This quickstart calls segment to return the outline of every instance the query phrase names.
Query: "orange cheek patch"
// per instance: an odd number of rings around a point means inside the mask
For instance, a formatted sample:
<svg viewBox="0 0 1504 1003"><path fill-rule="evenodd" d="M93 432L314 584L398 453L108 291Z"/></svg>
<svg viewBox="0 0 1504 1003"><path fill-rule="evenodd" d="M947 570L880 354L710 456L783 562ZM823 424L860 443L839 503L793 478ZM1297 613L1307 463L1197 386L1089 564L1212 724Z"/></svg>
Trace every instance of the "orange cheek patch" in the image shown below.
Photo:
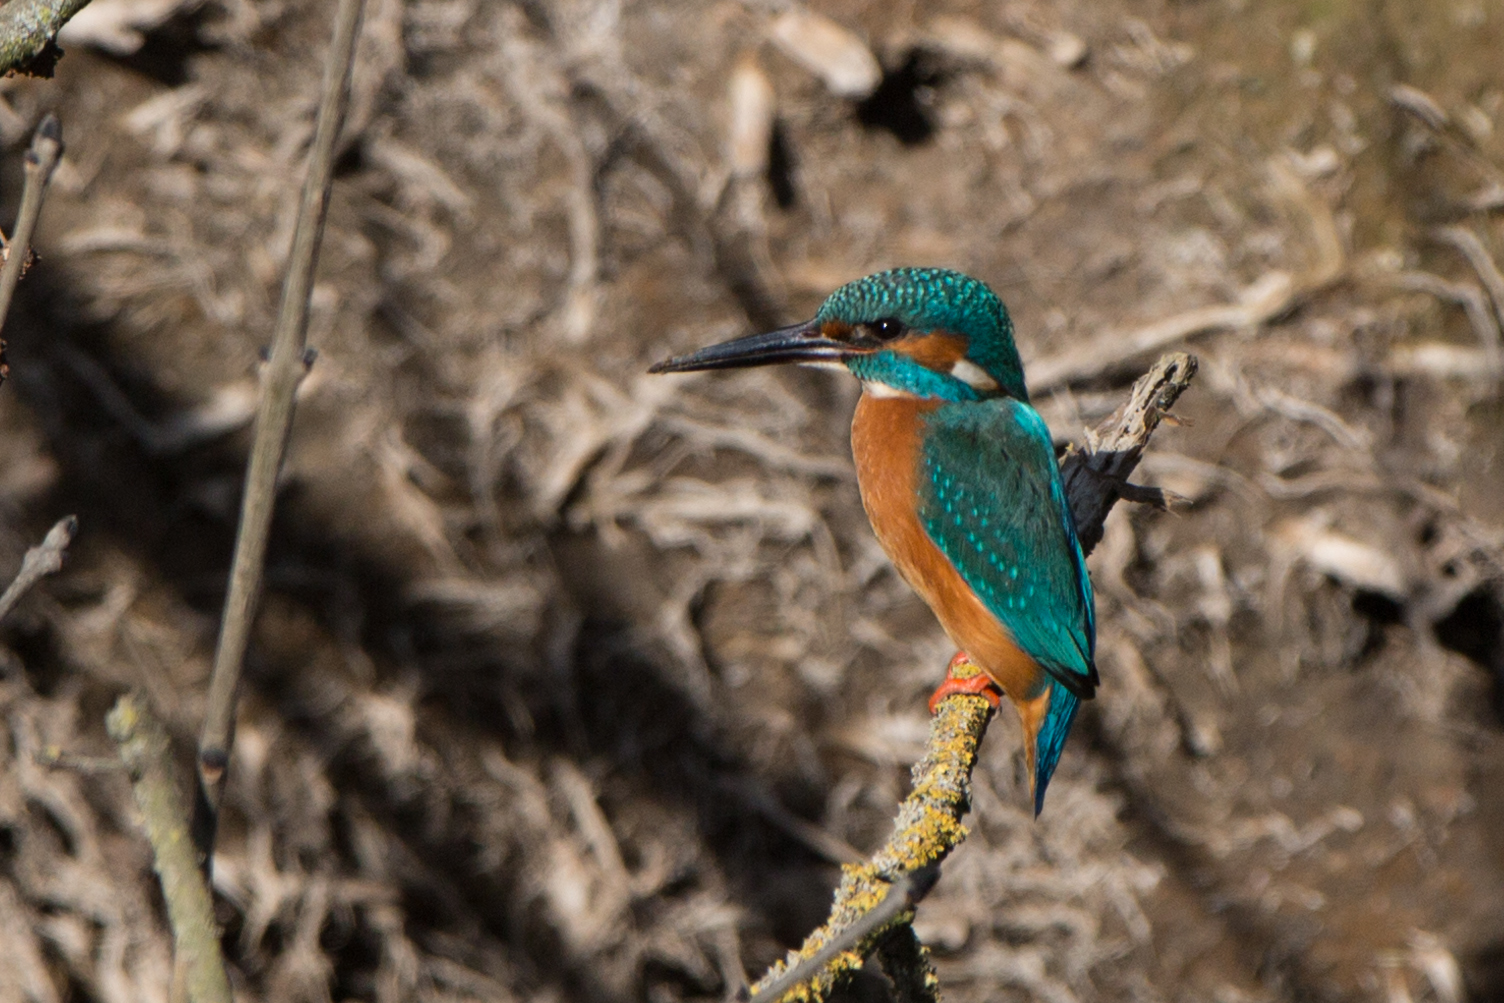
<svg viewBox="0 0 1504 1003"><path fill-rule="evenodd" d="M852 330L851 325L838 321L827 321L821 324L820 332L821 336L830 340L843 341L848 341Z"/></svg>
<svg viewBox="0 0 1504 1003"><path fill-rule="evenodd" d="M965 357L968 344L966 337L948 332L935 332L907 338L893 346L893 350L910 357L928 368L943 372Z"/></svg>

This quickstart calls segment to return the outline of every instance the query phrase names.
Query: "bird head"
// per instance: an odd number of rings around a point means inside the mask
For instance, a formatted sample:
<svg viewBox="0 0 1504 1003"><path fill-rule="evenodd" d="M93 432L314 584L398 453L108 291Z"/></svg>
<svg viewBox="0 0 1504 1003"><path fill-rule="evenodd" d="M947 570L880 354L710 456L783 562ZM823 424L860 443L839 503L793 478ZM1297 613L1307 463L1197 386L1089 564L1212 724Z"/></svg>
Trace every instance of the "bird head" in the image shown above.
<svg viewBox="0 0 1504 1003"><path fill-rule="evenodd" d="M986 284L956 271L933 268L901 268L874 274L844 285L829 296L810 321L770 332L735 339L653 365L651 372L674 372L791 363L844 367L876 391L955 401L975 400L1004 395L1028 403L1028 395L1007 309Z"/></svg>

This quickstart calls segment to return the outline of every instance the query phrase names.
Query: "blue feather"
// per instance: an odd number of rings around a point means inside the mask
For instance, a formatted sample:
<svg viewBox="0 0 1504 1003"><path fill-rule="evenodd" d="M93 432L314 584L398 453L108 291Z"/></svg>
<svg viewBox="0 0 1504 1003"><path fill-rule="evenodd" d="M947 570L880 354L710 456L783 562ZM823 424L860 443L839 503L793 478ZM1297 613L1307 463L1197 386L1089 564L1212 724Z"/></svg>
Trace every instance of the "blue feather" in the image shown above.
<svg viewBox="0 0 1504 1003"><path fill-rule="evenodd" d="M1048 708L1036 739L1034 790L1036 817L1042 810L1046 791L1081 703L1077 697L1052 679L1046 682L1050 694Z"/></svg>
<svg viewBox="0 0 1504 1003"><path fill-rule="evenodd" d="M929 415L924 428L919 515L928 535L1025 653L1076 695L1089 698L1098 681L1094 663L1095 631L1092 588L1064 492L1047 427L1032 407L1009 398L941 406Z"/></svg>
<svg viewBox="0 0 1504 1003"><path fill-rule="evenodd" d="M1039 809L1082 698L1091 698L1096 686L1094 596L1046 424L1029 405L1009 398L942 405L929 414L922 435L919 516L927 534L1022 650L1046 672L1039 691L1026 695L1031 700L1047 690L1048 703L1034 743L1036 813Z"/></svg>

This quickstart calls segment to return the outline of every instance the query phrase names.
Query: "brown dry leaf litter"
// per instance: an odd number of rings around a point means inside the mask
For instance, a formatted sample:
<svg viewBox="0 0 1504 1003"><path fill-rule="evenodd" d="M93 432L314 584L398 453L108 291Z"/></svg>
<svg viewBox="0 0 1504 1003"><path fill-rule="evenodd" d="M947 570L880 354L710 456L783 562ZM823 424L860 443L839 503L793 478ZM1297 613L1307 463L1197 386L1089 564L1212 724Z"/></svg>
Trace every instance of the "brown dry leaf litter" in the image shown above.
<svg viewBox="0 0 1504 1003"><path fill-rule="evenodd" d="M746 4L372 0L309 336L321 354L302 395L235 754L216 890L244 1000L707 999L779 955L822 918L845 846L868 851L884 838L949 647L869 537L844 445L854 385L823 373L765 371L672 380L642 374L661 355L809 313L834 285L882 266L957 265L992 282L1012 308L1046 415L1063 441L1105 414L1161 344L1193 339L1203 373L1141 473L1191 500L1179 515L1117 511L1095 556L1104 686L1071 742L1042 820L1029 821L1011 727L996 726L977 773L972 832L918 915L954 999L1485 1000L1504 987L1504 757L1500 702L1504 497L1495 279L1504 251L1504 9L1498 4L1033 3L813 6L839 30L804 46L866 44L886 73L869 99L842 98L777 40L793 9ZM6 569L63 513L81 517L70 564L6 621L0 687L0 999L165 999L168 935L124 780L36 767L38 748L107 752L101 717L118 690L140 685L186 744L198 725L261 347L268 339L332 5L219 0L124 22L147 40L132 56L71 45L54 82L7 82L0 133L15 144L44 108L60 112L70 145L43 218L37 265L7 328L13 377L0 392L0 548ZM768 172L745 144L769 133Z"/></svg>

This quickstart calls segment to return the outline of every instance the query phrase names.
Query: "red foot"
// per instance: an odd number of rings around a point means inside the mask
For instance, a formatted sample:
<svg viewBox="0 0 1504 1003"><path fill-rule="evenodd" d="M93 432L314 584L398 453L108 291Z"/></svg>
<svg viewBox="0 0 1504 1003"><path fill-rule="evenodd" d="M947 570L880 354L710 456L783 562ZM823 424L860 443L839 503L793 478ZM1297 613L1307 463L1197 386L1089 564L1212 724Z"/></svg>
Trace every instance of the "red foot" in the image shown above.
<svg viewBox="0 0 1504 1003"><path fill-rule="evenodd" d="M1001 705L1002 692L994 682L962 652L958 652L950 662L945 679L929 699L928 707L932 716L941 702L949 696L960 694L983 696L995 710Z"/></svg>

